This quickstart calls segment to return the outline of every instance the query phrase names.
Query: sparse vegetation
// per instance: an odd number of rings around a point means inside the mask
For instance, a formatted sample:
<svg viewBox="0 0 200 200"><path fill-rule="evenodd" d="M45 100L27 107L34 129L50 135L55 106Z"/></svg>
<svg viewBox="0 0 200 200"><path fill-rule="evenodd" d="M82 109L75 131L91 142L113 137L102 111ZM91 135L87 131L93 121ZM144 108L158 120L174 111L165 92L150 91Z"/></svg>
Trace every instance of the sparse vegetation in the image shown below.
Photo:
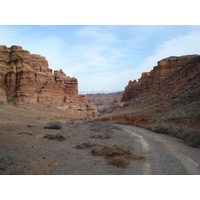
<svg viewBox="0 0 200 200"><path fill-rule="evenodd" d="M42 138L46 138L50 140L54 140L61 141L66 140L66 138L60 134L48 134L46 135Z"/></svg>
<svg viewBox="0 0 200 200"><path fill-rule="evenodd" d="M95 121L97 122L92 122L90 125L90 130L93 131L98 132L113 133L114 128L115 129L120 130L120 128L110 122Z"/></svg>
<svg viewBox="0 0 200 200"><path fill-rule="evenodd" d="M7 87L4 87L5 95L6 93L6 98L8 103L16 105L17 103L17 94L9 91Z"/></svg>
<svg viewBox="0 0 200 200"><path fill-rule="evenodd" d="M102 134L104 135L94 135L90 136L90 138L101 139L111 139L112 137L110 134L106 133Z"/></svg>
<svg viewBox="0 0 200 200"><path fill-rule="evenodd" d="M98 144L94 143L89 142L87 143L83 143L79 145L75 145L77 146L74 148L79 149L83 149L90 148L97 145Z"/></svg>
<svg viewBox="0 0 200 200"><path fill-rule="evenodd" d="M48 129L61 129L62 128L62 124L60 122L54 121L49 123L43 128Z"/></svg>
<svg viewBox="0 0 200 200"><path fill-rule="evenodd" d="M94 155L97 155L105 157L109 157L120 156L120 155L122 156L129 157L129 159L132 155L132 154L129 150L125 150L119 147L113 146L104 146L103 148L99 149L93 149L92 152Z"/></svg>
<svg viewBox="0 0 200 200"><path fill-rule="evenodd" d="M94 155L97 156L101 156L107 159L108 163L114 165L118 167L124 167L129 164L129 161L127 160L131 159L135 160L142 159L142 157L131 154L133 153L130 150L124 149L120 147L114 146L103 146L105 147L97 148L93 148L91 152L93 156Z"/></svg>
<svg viewBox="0 0 200 200"><path fill-rule="evenodd" d="M194 147L200 147L200 130L198 129L193 129L183 126L179 126L172 124L162 123L158 125L157 125L154 131L158 133L165 134L178 138L184 141L190 145Z"/></svg>
<svg viewBox="0 0 200 200"><path fill-rule="evenodd" d="M129 163L129 161L125 158L121 156L117 156L112 158L111 158L108 163L115 166L120 167L124 167L128 165Z"/></svg>

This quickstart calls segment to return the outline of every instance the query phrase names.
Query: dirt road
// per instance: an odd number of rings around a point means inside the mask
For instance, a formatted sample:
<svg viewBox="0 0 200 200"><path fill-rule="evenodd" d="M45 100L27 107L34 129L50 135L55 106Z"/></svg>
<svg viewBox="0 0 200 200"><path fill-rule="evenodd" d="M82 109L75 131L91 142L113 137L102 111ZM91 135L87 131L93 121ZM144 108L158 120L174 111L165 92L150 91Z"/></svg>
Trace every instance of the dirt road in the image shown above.
<svg viewBox="0 0 200 200"><path fill-rule="evenodd" d="M193 148L185 144L180 140L166 135L157 134L141 128L130 126L121 125L121 127L125 131L138 143L137 150L142 152L145 157L142 163L142 174L163 175L200 175L200 149Z"/></svg>

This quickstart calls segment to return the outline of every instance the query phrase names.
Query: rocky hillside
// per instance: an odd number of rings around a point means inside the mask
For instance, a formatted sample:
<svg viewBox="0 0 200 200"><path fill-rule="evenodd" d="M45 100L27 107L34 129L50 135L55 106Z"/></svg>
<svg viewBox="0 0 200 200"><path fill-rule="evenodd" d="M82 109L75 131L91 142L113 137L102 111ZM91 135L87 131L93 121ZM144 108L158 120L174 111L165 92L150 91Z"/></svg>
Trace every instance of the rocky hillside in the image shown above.
<svg viewBox="0 0 200 200"><path fill-rule="evenodd" d="M163 122L168 123L172 123L180 125L185 125L192 128L200 128L200 55L190 55L189 56L171 57L159 61L157 66L149 73L143 73L141 78L137 81L129 82L129 84L126 88L122 100L125 101L123 107L116 110L111 114L102 120L112 120L118 123L132 124L140 127L151 128L158 124Z"/></svg>
<svg viewBox="0 0 200 200"><path fill-rule="evenodd" d="M13 46L9 48L5 46L0 46L0 100L1 104L10 103L20 106L36 107L42 105L47 108L55 108L59 111L65 111L66 114L73 114L74 116L87 117L94 117L98 114L96 107L88 102L87 96L83 95L78 95L78 82L76 78L72 78L68 76L61 70L52 72L52 70L48 67L48 63L46 59L40 55L30 54L30 52L22 49L22 47L18 46Z"/></svg>
<svg viewBox="0 0 200 200"><path fill-rule="evenodd" d="M181 68L194 58L198 57L198 55L190 55L186 56L183 56L179 57L173 56L160 60L156 66L149 72L144 72L141 77L138 81L134 80L135 81L129 81L129 83L125 89L125 92L123 96L122 101L127 101L143 93L147 90L151 88L162 80L166 78L172 74L172 73Z"/></svg>
<svg viewBox="0 0 200 200"><path fill-rule="evenodd" d="M89 100L89 102L93 103L97 108L99 113L102 114L106 114L112 112L116 107L117 105L118 107L121 102L121 100L123 93L124 92L115 92L117 93L100 94L88 94L87 97Z"/></svg>

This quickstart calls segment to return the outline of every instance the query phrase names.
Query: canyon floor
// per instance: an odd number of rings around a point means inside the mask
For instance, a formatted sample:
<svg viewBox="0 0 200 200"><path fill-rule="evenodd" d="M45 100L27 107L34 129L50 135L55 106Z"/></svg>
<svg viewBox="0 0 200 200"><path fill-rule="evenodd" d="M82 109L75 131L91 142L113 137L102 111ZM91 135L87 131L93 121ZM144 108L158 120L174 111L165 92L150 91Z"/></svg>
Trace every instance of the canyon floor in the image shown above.
<svg viewBox="0 0 200 200"><path fill-rule="evenodd" d="M3 175L47 175L56 174L60 175L107 174L133 174L134 172L133 168L138 168L140 171L140 162L143 162L143 157L135 148L137 144L134 141L128 134L124 134L120 127L117 126L110 123L100 122L93 122L82 119L73 119L75 120L64 119L57 121L51 119L51 115L43 114L22 109L11 106L0 106L0 174ZM48 124L59 125L60 127L47 128Z"/></svg>
<svg viewBox="0 0 200 200"><path fill-rule="evenodd" d="M118 125L107 122L96 122L84 119L60 119L58 120L52 119L51 115L21 109L11 106L0 106L0 174L3 175L119 175L164 174L200 174L200 159L199 161L200 152L200 148L193 148L178 139L165 135L161 135L139 128L132 126Z"/></svg>

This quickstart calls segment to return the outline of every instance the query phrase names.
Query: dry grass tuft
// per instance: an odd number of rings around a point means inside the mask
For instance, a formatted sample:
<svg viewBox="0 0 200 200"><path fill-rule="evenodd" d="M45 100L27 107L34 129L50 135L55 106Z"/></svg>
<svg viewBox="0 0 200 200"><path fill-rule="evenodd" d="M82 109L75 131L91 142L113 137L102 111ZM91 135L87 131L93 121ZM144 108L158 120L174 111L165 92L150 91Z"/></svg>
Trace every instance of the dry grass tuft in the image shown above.
<svg viewBox="0 0 200 200"><path fill-rule="evenodd" d="M129 150L123 149L120 147L113 146L109 147L110 146L103 146L105 147L97 148L93 148L91 152L92 154L92 155L105 157L108 161L108 163L119 167L123 167L129 164L128 160L130 159L132 160L136 160L141 159L143 158L132 154L133 153Z"/></svg>
<svg viewBox="0 0 200 200"><path fill-rule="evenodd" d="M48 134L46 135L42 138L46 138L50 140L54 140L61 141L66 140L66 138L60 134Z"/></svg>
<svg viewBox="0 0 200 200"><path fill-rule="evenodd" d="M128 165L129 163L129 161L125 158L121 156L117 156L112 158L108 161L109 164L119 167L124 167Z"/></svg>
<svg viewBox="0 0 200 200"><path fill-rule="evenodd" d="M97 145L98 144L89 142L87 143L83 143L79 145L76 145L75 148L78 149L83 149L90 148Z"/></svg>
<svg viewBox="0 0 200 200"><path fill-rule="evenodd" d="M111 139L112 137L110 134L106 133L102 134L104 135L94 135L90 136L90 138L101 139Z"/></svg>
<svg viewBox="0 0 200 200"><path fill-rule="evenodd" d="M98 132L113 133L114 128L115 129L118 129L118 127L114 125L110 122L109 122L95 121L97 122L92 122L90 125L90 130L93 131Z"/></svg>

